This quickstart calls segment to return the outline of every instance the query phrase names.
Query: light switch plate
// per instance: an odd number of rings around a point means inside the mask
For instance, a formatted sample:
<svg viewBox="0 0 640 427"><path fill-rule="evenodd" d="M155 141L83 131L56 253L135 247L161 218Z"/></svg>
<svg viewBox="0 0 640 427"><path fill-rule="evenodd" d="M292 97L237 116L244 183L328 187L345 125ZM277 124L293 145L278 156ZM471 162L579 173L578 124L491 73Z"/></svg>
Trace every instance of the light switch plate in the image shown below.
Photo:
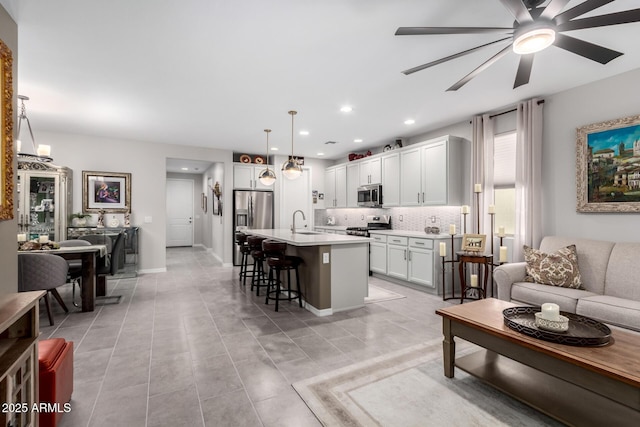
<svg viewBox="0 0 640 427"><path fill-rule="evenodd" d="M328 264L330 262L329 253L323 253L323 264Z"/></svg>

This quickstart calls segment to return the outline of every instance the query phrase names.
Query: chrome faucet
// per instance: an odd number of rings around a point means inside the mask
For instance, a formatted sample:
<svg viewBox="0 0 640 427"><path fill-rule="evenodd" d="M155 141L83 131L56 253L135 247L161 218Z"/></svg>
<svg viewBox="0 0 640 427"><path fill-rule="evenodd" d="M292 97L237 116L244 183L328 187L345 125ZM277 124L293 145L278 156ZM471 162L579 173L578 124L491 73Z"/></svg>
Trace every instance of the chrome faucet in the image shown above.
<svg viewBox="0 0 640 427"><path fill-rule="evenodd" d="M296 213L298 213L299 212L302 216L303 220L307 220L306 219L304 212L301 210L297 210L293 212L293 217L292 219L293 223L291 226L291 230L294 235L296 231L295 223Z"/></svg>

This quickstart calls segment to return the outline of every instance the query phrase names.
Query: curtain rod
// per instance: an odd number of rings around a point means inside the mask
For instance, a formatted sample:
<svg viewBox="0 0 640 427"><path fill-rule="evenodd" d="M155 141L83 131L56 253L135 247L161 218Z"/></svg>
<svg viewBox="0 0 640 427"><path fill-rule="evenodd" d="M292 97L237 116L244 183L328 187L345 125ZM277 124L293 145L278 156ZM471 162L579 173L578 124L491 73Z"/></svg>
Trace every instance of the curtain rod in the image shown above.
<svg viewBox="0 0 640 427"><path fill-rule="evenodd" d="M517 108L515 108L495 114L489 116L490 120L491 119L498 116L513 112L517 111ZM543 104L545 102L544 99L542 100L537 101L537 105Z"/></svg>

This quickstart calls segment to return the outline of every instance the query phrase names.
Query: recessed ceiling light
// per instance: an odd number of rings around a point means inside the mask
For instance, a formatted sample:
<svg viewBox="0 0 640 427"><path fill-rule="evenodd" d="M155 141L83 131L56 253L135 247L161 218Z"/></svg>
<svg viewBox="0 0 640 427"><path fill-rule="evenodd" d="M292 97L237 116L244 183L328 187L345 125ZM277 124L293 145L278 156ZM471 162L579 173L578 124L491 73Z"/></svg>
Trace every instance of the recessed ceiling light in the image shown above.
<svg viewBox="0 0 640 427"><path fill-rule="evenodd" d="M356 143L360 143L364 141L361 139L354 139L355 144Z"/></svg>
<svg viewBox="0 0 640 427"><path fill-rule="evenodd" d="M271 147L270 150L273 151L277 151L280 150L276 147Z"/></svg>
<svg viewBox="0 0 640 427"><path fill-rule="evenodd" d="M408 119L404 121L404 124L409 125L416 123L414 119Z"/></svg>
<svg viewBox="0 0 640 427"><path fill-rule="evenodd" d="M181 170L188 171L186 170L190 170L186 167L182 167Z"/></svg>
<svg viewBox="0 0 640 427"><path fill-rule="evenodd" d="M303 130L302 129L299 133L301 135L305 135L303 136L309 135L309 131Z"/></svg>
<svg viewBox="0 0 640 427"><path fill-rule="evenodd" d="M319 156L324 156L324 153L320 152L316 154Z"/></svg>
<svg viewBox="0 0 640 427"><path fill-rule="evenodd" d="M352 111L354 109L350 106L345 106L341 107L340 111L346 113L348 113Z"/></svg>

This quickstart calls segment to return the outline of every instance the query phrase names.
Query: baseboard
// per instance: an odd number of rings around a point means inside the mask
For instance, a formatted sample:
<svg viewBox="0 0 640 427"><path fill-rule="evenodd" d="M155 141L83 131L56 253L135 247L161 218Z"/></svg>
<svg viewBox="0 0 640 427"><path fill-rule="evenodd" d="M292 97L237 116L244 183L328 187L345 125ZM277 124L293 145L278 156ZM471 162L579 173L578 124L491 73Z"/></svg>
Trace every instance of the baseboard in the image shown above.
<svg viewBox="0 0 640 427"><path fill-rule="evenodd" d="M321 310L316 308L310 304L305 301L303 301L303 307L315 315L319 317L324 317L329 316L333 314L333 310L331 308L327 309L323 309Z"/></svg>

